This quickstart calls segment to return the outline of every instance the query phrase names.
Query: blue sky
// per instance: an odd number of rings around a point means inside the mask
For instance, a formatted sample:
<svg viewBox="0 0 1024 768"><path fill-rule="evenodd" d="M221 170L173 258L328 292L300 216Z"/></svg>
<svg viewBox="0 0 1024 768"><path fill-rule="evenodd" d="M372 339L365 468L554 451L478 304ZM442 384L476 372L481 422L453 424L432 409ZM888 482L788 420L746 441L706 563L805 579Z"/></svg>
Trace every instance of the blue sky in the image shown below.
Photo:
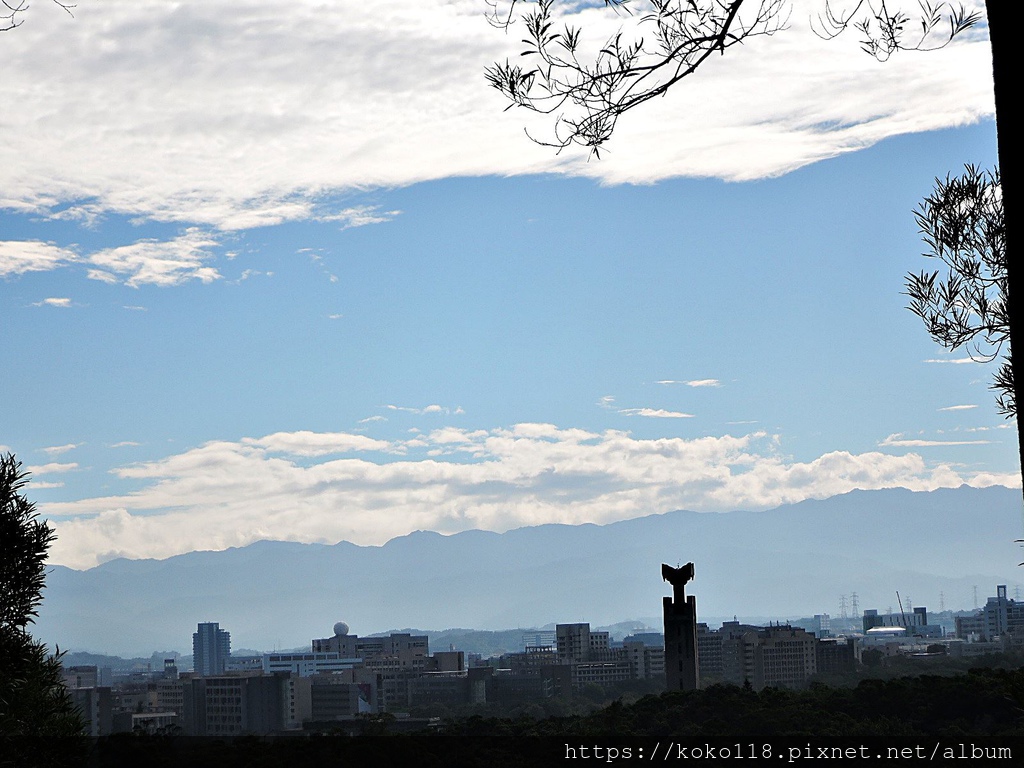
<svg viewBox="0 0 1024 768"><path fill-rule="evenodd" d="M481 71L513 44L485 24L476 3L398 4L378 14L344 2L329 11L301 2L286 19L267 1L181 7L142 2L81 3L72 20L39 3L21 28L0 38L13 63L0 86L1 103L19 105L0 118L0 296L5 308L0 441L34 470L33 496L60 533L53 561L84 568L115 556L150 557L242 545L261 538L378 543L414 529L508 528L544 522L604 522L678 508L718 511L759 508L861 488L1019 484L1015 433L994 411L989 370L932 345L900 293L905 272L927 268L911 211L940 175L996 160L985 30L936 53L908 55L882 66L857 51L856 40L824 42L809 34L798 2L789 28L623 120L604 160L537 147L521 134L527 119L487 91ZM44 52L67 50L59 65Z"/></svg>

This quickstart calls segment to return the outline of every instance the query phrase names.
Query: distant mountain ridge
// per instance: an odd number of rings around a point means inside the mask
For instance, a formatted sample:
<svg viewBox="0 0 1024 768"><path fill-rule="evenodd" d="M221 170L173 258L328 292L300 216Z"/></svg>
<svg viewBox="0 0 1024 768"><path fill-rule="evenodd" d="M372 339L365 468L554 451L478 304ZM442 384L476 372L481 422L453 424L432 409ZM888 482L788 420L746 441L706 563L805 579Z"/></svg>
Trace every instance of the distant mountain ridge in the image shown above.
<svg viewBox="0 0 1024 768"><path fill-rule="evenodd" d="M854 492L822 500L810 500L761 512L700 513L680 511L601 525L542 525L497 533L475 530L448 536L419 530L376 547L264 541L219 552L194 552L162 560L115 560L85 571L53 566L35 632L42 640L69 649L147 657L154 648L177 648L187 654L197 621L217 621L232 633L233 647L296 647L330 634L334 621L346 620L355 634L367 635L396 626L506 628L576 621L607 624L629 617L659 616L661 596L669 592L660 579L659 563L696 562L696 577L691 587L701 615L796 616L838 612L840 595L858 593L861 607L885 609L896 601L894 592L937 611L940 591L948 608L969 608L975 584L982 601L1000 585L1024 581L1016 565L1023 558L1013 539L1022 537L1021 491L1000 487L978 489L965 487L920 493L899 489Z"/></svg>

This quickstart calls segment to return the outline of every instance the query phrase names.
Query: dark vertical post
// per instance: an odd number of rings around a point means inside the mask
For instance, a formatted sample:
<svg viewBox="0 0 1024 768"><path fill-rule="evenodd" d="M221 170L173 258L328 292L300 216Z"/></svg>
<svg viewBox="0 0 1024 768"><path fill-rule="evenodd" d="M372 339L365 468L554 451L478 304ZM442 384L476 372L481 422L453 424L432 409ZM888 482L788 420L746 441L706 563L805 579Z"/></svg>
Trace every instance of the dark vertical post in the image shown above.
<svg viewBox="0 0 1024 768"><path fill-rule="evenodd" d="M679 569L662 564L662 578L673 585L673 596L663 598L665 649L665 662L667 690L696 690L699 684L696 630L696 607L695 596L685 596L685 584L694 576L694 566L692 562Z"/></svg>
<svg viewBox="0 0 1024 768"><path fill-rule="evenodd" d="M1001 187L1006 230L1007 294L1010 342L1009 347L1014 383L1014 399L1019 413L1024 406L1024 367L1018 366L1018 358L1013 354L1018 348L1024 349L1024 272L1024 267L1015 263L1015 248L1019 226L1015 217L1018 213L1021 183L1016 151L1020 136L1021 119L1016 111L1018 107L1017 80L1014 74L1017 64L1017 37L1024 23L1024 3L1005 0L986 0L986 6L992 53L997 138ZM1021 459L1024 464L1024 425L1017 416L1018 445Z"/></svg>

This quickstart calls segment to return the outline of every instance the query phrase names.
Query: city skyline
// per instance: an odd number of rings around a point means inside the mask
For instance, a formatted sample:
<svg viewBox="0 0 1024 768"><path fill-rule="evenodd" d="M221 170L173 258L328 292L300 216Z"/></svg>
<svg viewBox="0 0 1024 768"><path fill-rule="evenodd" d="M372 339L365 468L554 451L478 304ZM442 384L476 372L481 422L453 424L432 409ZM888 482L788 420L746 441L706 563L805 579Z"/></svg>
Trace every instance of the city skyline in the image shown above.
<svg viewBox="0 0 1024 768"><path fill-rule="evenodd" d="M1021 607L1021 585L1016 584L1011 596L1007 585L988 586L978 606L936 609L906 603L898 607L888 606L884 609L864 607L860 612L843 615L826 612L784 617L752 616L697 616L696 626L713 631L730 624L765 627L777 626L801 628L820 637L861 634L866 627L940 628L931 619L942 617L943 629L954 626L960 618L989 616L1008 600ZM589 621L570 622L554 621L542 625L511 627L500 630L457 628L442 630L406 626L398 629L399 620L391 629L373 631L362 636L372 644L384 637L414 635L430 644L429 636L464 638L458 643L444 642L440 645L457 645L456 650L488 658L488 654L475 650L479 640L467 639L475 635L503 636L521 633L511 645L520 650L533 646L553 645L557 628L565 626L586 626L605 635L611 643L620 645L626 637L659 635L664 643L664 634L659 617L651 616L592 627ZM201 673L208 675L224 674L228 662L233 660L247 665L254 656L279 656L283 654L337 654L327 661L342 661L360 656L356 652L346 653L330 644L332 638L318 639L288 647L230 649L230 630L220 628L219 622L199 622L191 640L192 653L188 654L165 643L162 650L155 650L147 657L143 652L132 657L97 649L90 650L74 649L68 652L77 656L108 656L125 660L145 658L162 659L170 653L174 661L190 659L195 672L209 668L208 647L195 654L200 641L208 646L214 642L203 635L213 632L227 650L218 658L219 668ZM358 638L345 621L338 621L331 628L334 633ZM301 657L280 659L286 662L315 661ZM513 648L506 648L490 656L501 656ZM948 628L948 635L941 635L947 639L954 636L954 631ZM967 623L965 627L972 630L974 625ZM840 598L856 597L855 593Z"/></svg>
<svg viewBox="0 0 1024 768"><path fill-rule="evenodd" d="M215 619L232 631L232 642L239 648L292 648L340 619L361 635L410 627L433 631L457 627L493 630L586 620L600 627L632 619L652 624L665 593L657 565L693 559L700 573L698 618L703 621L735 616L775 621L826 613L836 616L865 609L898 610L897 592L904 607L969 608L1002 583L1017 589L1019 548L1006 533L1020 523L1019 491L1004 488L961 489L919 493L897 490L861 492L759 512L714 515L679 512L596 526L539 526L506 533L466 532L448 536L420 532L399 538L382 547L264 542L224 551L187 553L164 561L115 560L87 572L52 566L35 631L42 640L73 649L140 650L166 647L185 624ZM957 541L951 555L948 540Z"/></svg>
<svg viewBox="0 0 1024 768"><path fill-rule="evenodd" d="M941 175L996 162L990 66L983 24L939 52L900 55L883 66L860 52L855 38L821 41L808 30L808 4L796 3L786 32L751 44L622 122L604 160L535 146L521 133L528 120L487 89L482 68L517 50L517 37L490 28L476 3L318 6L300 2L285 16L264 0L174 8L151 2L81 3L73 18L41 2L3 42L10 69L0 86L9 138L0 148L0 290L7 312L2 387L11 401L0 422L0 442L34 472L28 491L58 532L50 562L82 569L119 557L158 558L267 540L377 544L413 531L503 530L545 523L604 523L678 509L717 512L752 510L871 488L1020 485L1014 424L1000 419L988 386L993 370L940 350L904 306L903 274L928 268L911 211Z"/></svg>

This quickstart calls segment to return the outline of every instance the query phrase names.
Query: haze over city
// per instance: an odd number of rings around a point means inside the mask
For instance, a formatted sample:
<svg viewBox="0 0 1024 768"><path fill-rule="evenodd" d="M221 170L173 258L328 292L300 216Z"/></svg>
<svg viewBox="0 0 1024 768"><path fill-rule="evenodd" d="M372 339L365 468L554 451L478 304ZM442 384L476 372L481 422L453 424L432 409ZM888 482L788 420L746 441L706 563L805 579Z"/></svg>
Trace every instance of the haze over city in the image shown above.
<svg viewBox="0 0 1024 768"><path fill-rule="evenodd" d="M5 310L0 441L32 470L31 495L58 532L50 562L82 570L118 558L157 558L273 540L376 545L412 531L499 530L546 523L605 523L682 509L706 512L757 510L864 489L1021 485L1014 427L997 413L989 386L993 370L935 346L901 294L905 273L930 268L911 212L940 176L996 161L989 48L983 24L938 52L899 55L884 65L861 53L854 37L825 42L809 30L809 4L796 2L786 30L713 63L680 89L624 117L601 160L571 149L559 154L528 140L522 128L539 125L503 103L482 77L488 63L518 54L518 37L489 27L478 2L358 4L240 2L193 4L82 0L73 16L40 2L16 33L4 36L0 162L0 282ZM580 23L606 24L583 6Z"/></svg>

